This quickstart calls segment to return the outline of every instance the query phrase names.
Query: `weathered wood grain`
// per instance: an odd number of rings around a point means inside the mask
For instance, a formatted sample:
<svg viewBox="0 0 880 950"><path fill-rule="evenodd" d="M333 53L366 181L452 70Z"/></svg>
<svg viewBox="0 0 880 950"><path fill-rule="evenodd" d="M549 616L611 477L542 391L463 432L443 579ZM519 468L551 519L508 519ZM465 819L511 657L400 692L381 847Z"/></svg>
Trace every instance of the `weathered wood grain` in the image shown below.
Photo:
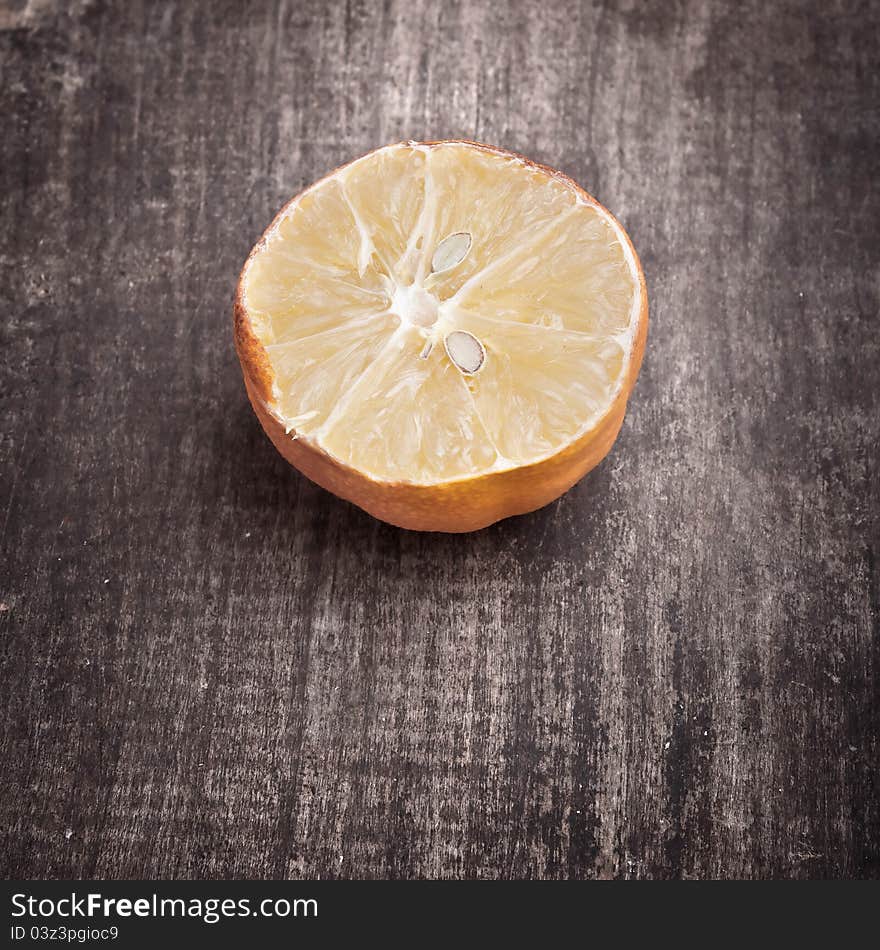
<svg viewBox="0 0 880 950"><path fill-rule="evenodd" d="M191 877L811 877L880 875L878 525L880 181L880 9L875 3L523 2L104 3L7 0L0 7L0 294L2 298L2 844L0 866L6 876ZM383 525L307 483L278 458L249 411L230 339L230 295L247 249L286 198L337 164L390 140L458 136L493 142L566 170L622 218L643 258L653 307L647 359L620 439L610 458L564 498L540 512L464 537L414 535Z"/></svg>

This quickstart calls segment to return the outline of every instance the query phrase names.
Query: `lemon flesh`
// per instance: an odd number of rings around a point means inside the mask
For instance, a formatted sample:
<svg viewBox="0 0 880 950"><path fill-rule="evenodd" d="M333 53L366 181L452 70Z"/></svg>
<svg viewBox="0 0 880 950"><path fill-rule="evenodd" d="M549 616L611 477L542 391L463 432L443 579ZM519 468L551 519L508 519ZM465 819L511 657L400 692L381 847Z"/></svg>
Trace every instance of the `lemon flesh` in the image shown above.
<svg viewBox="0 0 880 950"><path fill-rule="evenodd" d="M627 374L640 305L637 263L617 221L565 179L510 155L463 143L411 144L380 149L320 181L287 206L245 268L242 294L255 333L266 350L274 376L271 411L290 433L307 440L343 463L380 481L433 484L528 464L558 452L596 424L609 409Z"/></svg>

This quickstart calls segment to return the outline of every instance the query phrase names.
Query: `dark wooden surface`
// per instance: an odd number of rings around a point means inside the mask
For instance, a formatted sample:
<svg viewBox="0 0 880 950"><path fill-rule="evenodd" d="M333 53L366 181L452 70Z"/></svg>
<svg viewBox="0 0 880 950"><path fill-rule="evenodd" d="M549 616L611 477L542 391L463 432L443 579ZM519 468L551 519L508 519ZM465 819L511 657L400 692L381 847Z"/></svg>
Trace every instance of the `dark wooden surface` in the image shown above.
<svg viewBox="0 0 880 950"><path fill-rule="evenodd" d="M880 218L878 3L522 2L107 3L4 0L0 7L0 294L2 298L2 852L5 876L648 877L880 876L878 512ZM385 526L303 480L275 454L248 407L230 337L231 292L249 247L287 197L341 162L391 140L456 136L494 142L566 170L622 218L643 258L653 308L646 362L619 442L605 463L553 506L469 536L416 535Z"/></svg>

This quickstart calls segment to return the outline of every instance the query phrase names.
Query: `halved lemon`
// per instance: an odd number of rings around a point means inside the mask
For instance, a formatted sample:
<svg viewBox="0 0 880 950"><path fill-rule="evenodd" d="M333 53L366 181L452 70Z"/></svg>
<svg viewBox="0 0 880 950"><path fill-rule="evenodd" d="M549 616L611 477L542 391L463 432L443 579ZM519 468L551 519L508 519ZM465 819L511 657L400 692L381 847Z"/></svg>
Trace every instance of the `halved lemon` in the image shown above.
<svg viewBox="0 0 880 950"><path fill-rule="evenodd" d="M610 213L565 175L503 150L468 142L401 143L378 149L312 185L284 207L250 254L240 277L234 307L236 344L253 409L279 452L310 479L383 520L406 528L454 532L478 529L507 516L531 511L557 498L605 456L617 436L643 354L647 329L647 295L639 260L623 228Z"/></svg>

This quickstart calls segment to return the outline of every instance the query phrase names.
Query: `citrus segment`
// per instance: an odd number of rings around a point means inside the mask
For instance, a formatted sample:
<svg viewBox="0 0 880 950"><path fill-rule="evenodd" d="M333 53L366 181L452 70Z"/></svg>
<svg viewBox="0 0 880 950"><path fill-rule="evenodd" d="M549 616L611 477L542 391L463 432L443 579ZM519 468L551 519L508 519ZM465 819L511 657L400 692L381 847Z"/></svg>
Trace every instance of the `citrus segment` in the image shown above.
<svg viewBox="0 0 880 950"><path fill-rule="evenodd" d="M513 253L490 263L482 273L459 289L454 301L462 306L477 308L483 315L554 328L605 334L625 333L631 328L632 302L637 290L619 238L608 221L597 215L579 215L560 218L547 228L534 243L514 249Z"/></svg>
<svg viewBox="0 0 880 950"><path fill-rule="evenodd" d="M372 471L382 471L388 479L408 480L417 471L423 478L448 479L487 469L495 463L496 455L459 372L444 355L441 347L435 347L425 356L421 356L424 344L421 334L404 326L373 366L347 396L341 413L328 425L322 441L326 449L349 465L365 465Z"/></svg>
<svg viewBox="0 0 880 950"><path fill-rule="evenodd" d="M613 338L598 340L587 335L520 324L494 321L460 309L456 314L456 325L481 341L486 351L485 367L467 382L477 407L495 446L507 459L521 463L539 458L575 437L583 426L596 419L608 405L624 361L624 349Z"/></svg>
<svg viewBox="0 0 880 950"><path fill-rule="evenodd" d="M466 282L510 253L534 246L543 232L576 205L576 194L562 183L533 167L511 158L500 160L494 153L469 150L464 156L462 148L451 148L431 150L428 163L429 193L435 204L430 239L436 243L455 233L468 233L474 248L458 267L435 276L429 283L433 291L441 301L451 296Z"/></svg>
<svg viewBox="0 0 880 950"><path fill-rule="evenodd" d="M347 321L325 331L290 342L268 345L266 349L276 374L277 405L288 429L308 433L316 431L325 421L341 398L375 360L395 331L398 322L388 313L356 321Z"/></svg>
<svg viewBox="0 0 880 950"><path fill-rule="evenodd" d="M371 162L355 164L348 169L344 182L345 193L358 223L364 257L374 254L388 276L400 283L407 283L412 280L417 241L420 236L419 224L425 201L425 153L409 148L380 150Z"/></svg>

